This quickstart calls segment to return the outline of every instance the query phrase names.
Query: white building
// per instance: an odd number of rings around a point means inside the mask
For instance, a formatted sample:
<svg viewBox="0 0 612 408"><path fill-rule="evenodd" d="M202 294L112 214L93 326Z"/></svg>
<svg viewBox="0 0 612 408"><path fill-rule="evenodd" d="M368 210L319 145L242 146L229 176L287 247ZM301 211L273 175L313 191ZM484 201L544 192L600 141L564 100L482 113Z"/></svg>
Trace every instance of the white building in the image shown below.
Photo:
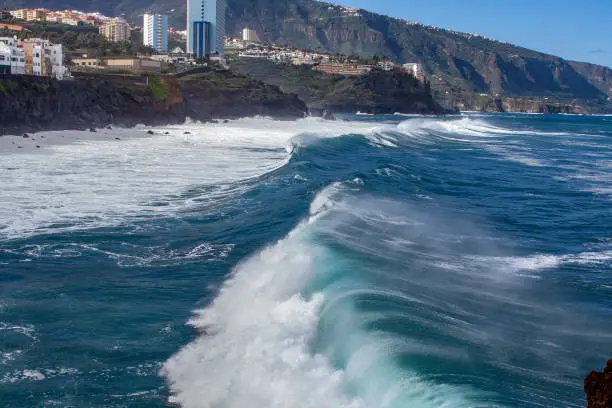
<svg viewBox="0 0 612 408"><path fill-rule="evenodd" d="M23 75L26 73L26 56L17 39L12 37L0 37L0 73L4 74Z"/></svg>
<svg viewBox="0 0 612 408"><path fill-rule="evenodd" d="M253 29L248 28L244 28L242 34L242 40L246 42L258 42L259 40L257 34L257 32Z"/></svg>
<svg viewBox="0 0 612 408"><path fill-rule="evenodd" d="M43 65L45 60L44 59L44 49L42 44L33 44L32 49L33 73L33 75L38 76L42 76L44 71Z"/></svg>
<svg viewBox="0 0 612 408"><path fill-rule="evenodd" d="M12 47L0 41L0 74L11 74Z"/></svg>
<svg viewBox="0 0 612 408"><path fill-rule="evenodd" d="M226 15L227 5L226 0L187 0L187 53L200 56L215 54L223 55L225 50L224 46L226 33Z"/></svg>
<svg viewBox="0 0 612 408"><path fill-rule="evenodd" d="M391 61L382 61L377 64L379 68L385 71L390 71L394 68L395 64Z"/></svg>
<svg viewBox="0 0 612 408"><path fill-rule="evenodd" d="M64 59L63 52L63 46L60 44L50 44L50 46L48 49L48 58L51 64L51 75L56 78L60 80L64 79L67 72L67 70L63 63Z"/></svg>
<svg viewBox="0 0 612 408"><path fill-rule="evenodd" d="M145 46L150 46L158 52L163 54L168 52L168 16L159 14L145 14L143 18L143 41Z"/></svg>
<svg viewBox="0 0 612 408"><path fill-rule="evenodd" d="M415 76L422 74L422 69L421 64L415 63L407 63L403 65L404 69L411 73Z"/></svg>
<svg viewBox="0 0 612 408"><path fill-rule="evenodd" d="M26 71L26 56L24 50L18 47L13 49L13 54L11 62L11 74L16 75L25 75Z"/></svg>

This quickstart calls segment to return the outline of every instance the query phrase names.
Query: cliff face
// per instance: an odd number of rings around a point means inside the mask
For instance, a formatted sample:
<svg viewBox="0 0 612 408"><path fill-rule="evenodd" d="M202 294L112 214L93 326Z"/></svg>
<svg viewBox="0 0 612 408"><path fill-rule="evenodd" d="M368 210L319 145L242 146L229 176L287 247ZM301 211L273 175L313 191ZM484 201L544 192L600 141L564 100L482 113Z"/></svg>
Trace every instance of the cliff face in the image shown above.
<svg viewBox="0 0 612 408"><path fill-rule="evenodd" d="M125 85L103 80L79 79L72 81L58 81L48 78L24 76L0 76L0 134L45 129L74 129L105 126L112 124L131 126L141 122L155 124L163 121L174 122L180 120L180 112L176 107L156 102L144 86L133 85L129 88Z"/></svg>
<svg viewBox="0 0 612 408"><path fill-rule="evenodd" d="M154 125L181 123L189 117L196 120L231 119L247 116L264 115L282 119L293 119L305 116L307 108L295 95L284 94L276 87L264 85L256 81L224 71L209 73L205 76L188 77L178 80L172 77L110 77L78 78L73 81L58 81L48 78L25 76L0 76L0 135L45 130L84 129L113 125L129 127L139 124ZM237 83L241 84L239 92L231 87ZM220 82L226 83L223 87L216 86Z"/></svg>
<svg viewBox="0 0 612 408"><path fill-rule="evenodd" d="M435 114L447 113L433 98L428 84L423 84L411 75L399 70L388 72L374 70L366 76L340 79L331 90L322 97L323 108L331 112L350 113L360 112L371 114L383 114L404 113Z"/></svg>
<svg viewBox="0 0 612 408"><path fill-rule="evenodd" d="M438 95L441 99L444 105L454 106L461 110L470 111L495 112L541 113L558 114L582 114L597 113L604 109L600 106L585 105L574 101L559 101L539 99L514 97L493 97L486 94L464 93L444 95Z"/></svg>
<svg viewBox="0 0 612 408"><path fill-rule="evenodd" d="M612 359L608 360L607 365L603 372L592 371L586 378L584 384L584 389L587 396L588 408L612 408Z"/></svg>
<svg viewBox="0 0 612 408"><path fill-rule="evenodd" d="M377 114L408 113L442 114L447 112L433 98L428 84L423 84L407 73L402 71L385 72L376 70L368 75L360 77L346 77L329 75L305 66L296 66L277 64L258 59L238 59L231 61L232 68L243 74L247 74L261 81L278 86L285 92L295 93L305 102L311 111L328 111L334 113L353 113L357 112Z"/></svg>
<svg viewBox="0 0 612 408"><path fill-rule="evenodd" d="M257 115L274 117L278 119L292 119L303 117L307 110L306 105L294 94L283 93L278 87L255 81L248 77L223 71L221 72L212 72L190 76L180 79L184 104L184 111L187 116L193 119L204 120L212 118L238 118Z"/></svg>

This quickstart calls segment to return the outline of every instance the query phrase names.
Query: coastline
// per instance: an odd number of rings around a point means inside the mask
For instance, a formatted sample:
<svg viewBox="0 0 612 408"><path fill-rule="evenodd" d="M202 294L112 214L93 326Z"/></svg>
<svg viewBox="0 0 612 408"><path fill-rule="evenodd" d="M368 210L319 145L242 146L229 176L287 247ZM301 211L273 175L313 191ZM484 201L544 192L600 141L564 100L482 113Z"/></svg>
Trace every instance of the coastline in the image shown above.
<svg viewBox="0 0 612 408"><path fill-rule="evenodd" d="M156 126L179 125L190 119L200 122L237 119L245 117L264 116L280 120L295 120L307 115L306 105L296 95L284 93L280 89L228 71L211 71L179 78L168 76L141 76L131 77L112 75L101 75L96 78L76 78L71 81L60 81L43 77L0 75L0 135L17 135L42 131L103 129L109 127L133 128L139 125Z"/></svg>

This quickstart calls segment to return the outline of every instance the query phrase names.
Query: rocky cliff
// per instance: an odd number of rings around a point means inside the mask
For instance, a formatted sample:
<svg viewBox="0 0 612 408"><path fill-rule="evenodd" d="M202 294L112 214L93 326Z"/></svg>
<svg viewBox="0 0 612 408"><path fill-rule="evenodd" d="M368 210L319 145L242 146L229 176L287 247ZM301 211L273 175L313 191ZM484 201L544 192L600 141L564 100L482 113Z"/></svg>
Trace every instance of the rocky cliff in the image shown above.
<svg viewBox="0 0 612 408"><path fill-rule="evenodd" d="M264 84L249 77L224 71L210 72L188 76L179 80L183 97L183 111L185 115L193 119L205 120L212 118L238 118L258 115L290 120L306 116L307 106L294 94L282 92L277 86Z"/></svg>
<svg viewBox="0 0 612 408"><path fill-rule="evenodd" d="M306 66L297 66L277 64L264 60L235 58L231 61L232 69L267 83L279 86L283 91L296 94L304 101L312 112L351 113L358 112L376 114L408 113L439 114L449 113L434 100L428 83L423 83L404 71L396 70L389 72L374 70L368 75L357 77L346 77L326 74Z"/></svg>
<svg viewBox="0 0 612 408"><path fill-rule="evenodd" d="M586 378L584 384L584 389L587 396L588 408L612 408L612 359L608 360L607 365L603 372L592 371Z"/></svg>
<svg viewBox="0 0 612 408"><path fill-rule="evenodd" d="M445 106L453 106L463 111L500 112L535 113L562 114L586 114L597 113L603 111L604 107L571 100L559 100L539 98L527 98L498 96L494 97L490 95L465 92L459 92L455 94L440 94L436 95Z"/></svg>
<svg viewBox="0 0 612 408"><path fill-rule="evenodd" d="M405 21L361 10L354 10L313 0L228 0L228 35L237 36L246 25L254 28L263 40L317 50L351 55L388 57L399 62L421 62L430 77L433 90L464 91L506 96L605 99L612 94L612 72L609 68L576 62L569 62L557 57L477 36L409 23ZM89 0L85 3L81 0L0 0L0 5L15 7L20 6L98 10L111 15L126 15L136 22L146 10L163 11L174 10L170 15L172 25L181 28L185 25L186 0Z"/></svg>
<svg viewBox="0 0 612 408"><path fill-rule="evenodd" d="M281 119L292 119L303 117L307 110L305 104L294 95L285 94L277 88L228 71L216 71L182 78L152 76L148 77L114 76L97 75L77 78L72 81L58 81L48 78L28 76L0 76L0 135L43 130L84 129L113 125L130 127L137 124L156 125L184 122L187 117L203 121L214 119L232 119L246 116L263 115Z"/></svg>

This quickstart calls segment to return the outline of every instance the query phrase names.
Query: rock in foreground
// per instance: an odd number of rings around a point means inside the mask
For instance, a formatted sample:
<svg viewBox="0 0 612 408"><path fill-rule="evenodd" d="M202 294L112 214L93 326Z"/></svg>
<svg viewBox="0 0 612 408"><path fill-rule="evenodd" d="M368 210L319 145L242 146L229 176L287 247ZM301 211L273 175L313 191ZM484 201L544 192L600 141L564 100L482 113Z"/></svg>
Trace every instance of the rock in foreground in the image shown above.
<svg viewBox="0 0 612 408"><path fill-rule="evenodd" d="M607 365L603 372L592 371L585 379L584 388L587 396L588 408L612 408L612 359L607 361Z"/></svg>

